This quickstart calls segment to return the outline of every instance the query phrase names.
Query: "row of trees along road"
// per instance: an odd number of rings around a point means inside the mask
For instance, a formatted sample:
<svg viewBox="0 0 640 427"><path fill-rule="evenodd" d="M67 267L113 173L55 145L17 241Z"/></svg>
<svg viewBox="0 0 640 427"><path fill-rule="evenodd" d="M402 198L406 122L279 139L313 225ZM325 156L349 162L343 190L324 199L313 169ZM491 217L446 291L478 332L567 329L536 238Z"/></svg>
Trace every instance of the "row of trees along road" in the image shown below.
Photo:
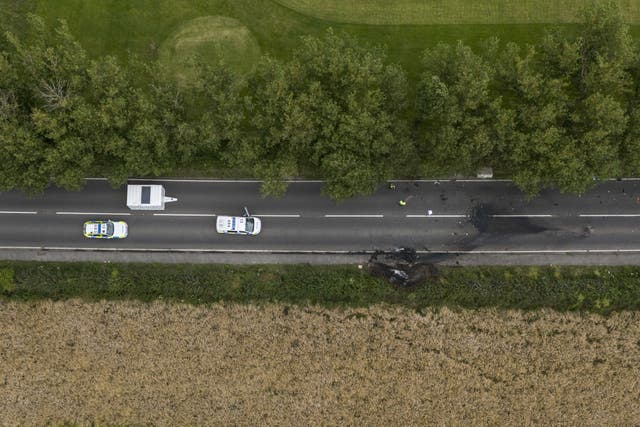
<svg viewBox="0 0 640 427"><path fill-rule="evenodd" d="M325 193L337 200L371 192L384 180L400 176L447 176L459 173L473 175L480 166L491 166L531 196L546 188L581 193L598 179L637 174L640 169L640 51L613 3L595 3L583 12L583 25L567 33L552 29L536 46L521 46L492 39L475 51L461 42L455 45L441 44L424 52L422 74L415 88L410 88L403 68L386 62L384 50L361 45L356 40L328 31L323 38L305 37L289 61L264 56L248 76L238 76L222 65L198 65L189 84L175 79L173 72L156 63L130 58L124 64L112 57L90 58L62 21L52 31L38 17L30 16L30 31L23 39L7 32L0 63L0 188L38 193L52 183L71 190L81 188L84 176L105 175L115 187L131 176L163 175L191 165L203 157L229 168L249 170L264 181L262 188L264 195L281 195L286 189L286 179L311 173L326 180ZM415 104L408 102L409 93L415 93Z"/></svg>

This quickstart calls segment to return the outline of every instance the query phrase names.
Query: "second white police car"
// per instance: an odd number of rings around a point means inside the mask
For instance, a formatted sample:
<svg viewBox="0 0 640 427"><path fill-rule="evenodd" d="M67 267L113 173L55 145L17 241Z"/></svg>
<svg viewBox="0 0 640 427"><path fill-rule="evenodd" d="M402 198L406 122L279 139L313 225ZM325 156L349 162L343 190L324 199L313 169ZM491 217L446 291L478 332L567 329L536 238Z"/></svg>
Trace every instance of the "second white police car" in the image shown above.
<svg viewBox="0 0 640 427"><path fill-rule="evenodd" d="M260 233L261 229L261 221L258 217L244 216L218 216L216 223L216 232L223 234L233 234L256 235Z"/></svg>

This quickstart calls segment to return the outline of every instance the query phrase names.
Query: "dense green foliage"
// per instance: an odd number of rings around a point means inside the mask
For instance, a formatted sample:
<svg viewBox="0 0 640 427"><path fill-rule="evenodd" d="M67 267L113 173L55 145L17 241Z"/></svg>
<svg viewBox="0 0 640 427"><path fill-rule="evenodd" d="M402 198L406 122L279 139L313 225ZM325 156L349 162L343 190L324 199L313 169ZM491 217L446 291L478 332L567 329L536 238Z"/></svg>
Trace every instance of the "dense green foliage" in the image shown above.
<svg viewBox="0 0 640 427"><path fill-rule="evenodd" d="M538 19L509 20L494 0L491 6L502 15L499 21L486 21L486 14L476 8L460 7L460 2L441 4L438 8L450 9L449 20L442 25L407 25L399 22L395 25L363 25L351 19L343 23L302 14L282 5L290 2L277 0L138 0L134 1L118 0L89 1L85 0L0 0L0 27L4 11L15 9L17 4L32 6L31 11L54 23L61 18L67 19L71 29L92 56L114 55L124 60L130 51L150 60L163 55L164 47L184 25L200 17L228 17L238 21L251 32L262 52L279 59L289 59L293 50L299 46L299 38L304 35L320 36L330 27L357 37L373 45L387 45L390 60L406 69L411 79L419 75L421 51L440 42L453 43L461 39L475 48L484 39L491 36L519 43L535 43L544 33L545 23L575 22L575 8L563 5L571 19L542 20ZM244 64L250 69L254 58L245 51L234 49L234 60ZM631 23L634 34L640 34L638 15L625 8L625 21ZM466 15L470 13L482 14L482 19L473 19L474 24L461 24L460 14ZM526 2L525 8L535 8L537 3L551 0L534 0ZM201 52L209 62L219 56L205 51ZM397 3L378 2L380 7L393 8ZM416 15L409 9L403 11L410 20ZM426 11L423 0L412 0ZM354 13L354 2L343 2ZM519 8L520 1L508 0L518 4L511 5L508 9ZM572 29L576 24L563 24L563 28ZM12 16L9 23L14 24L17 20ZM359 6L367 3L358 1Z"/></svg>
<svg viewBox="0 0 640 427"><path fill-rule="evenodd" d="M546 188L582 193L596 180L640 172L640 156L637 149L640 131L640 51L613 3L594 3L582 12L583 25L569 33L550 31L538 44L523 46L491 39L477 52L461 42L454 45L440 44L424 51L422 75L412 89L401 66L388 63L384 49L359 43L356 39L327 30L322 37L305 36L286 61L265 55L248 75L238 75L221 64L205 64L195 57L187 82L164 64L135 58L89 57L63 21L51 31L40 18L29 16L30 29L23 38L8 32L0 62L0 160L5 166L0 174L0 189L17 189L37 193L51 183L70 189L80 188L86 175L106 175L114 186L122 184L128 176L155 176L186 169L202 159L225 167L249 170L264 181L263 194L282 195L288 178L309 174L328 180L324 191L335 200L373 192L378 184L393 176L472 174L480 167L491 166L532 196ZM409 103L411 93L416 93L415 108Z"/></svg>
<svg viewBox="0 0 640 427"><path fill-rule="evenodd" d="M84 176L103 172L115 186L121 184L131 175L156 175L164 173L176 165L187 164L197 155L217 153L219 147L237 128L235 112L239 111L239 95L234 92L234 80L224 68L205 69L204 75L193 88L184 89L158 64L144 64L133 58L125 67L112 57L89 59L80 45L70 34L64 20L51 34L40 18L30 15L31 30L26 40L20 40L11 33L6 34L12 48L5 54L0 62L0 160L5 167L0 175L0 188L9 189L17 188L32 193L41 191L51 182L64 188L77 189L82 185Z"/></svg>
<svg viewBox="0 0 640 427"><path fill-rule="evenodd" d="M442 267L437 278L422 286L411 290L397 289L353 266L268 265L248 266L211 265L184 265L76 263L0 262L1 281L0 299L26 301L30 300L79 298L89 301L130 299L143 301L164 300L201 304L220 302L249 303L279 302L283 304L364 307L374 304L397 304L418 310L428 307L442 307L524 309L550 308L561 311L573 310L606 313L613 311L640 309L640 267Z"/></svg>
<svg viewBox="0 0 640 427"><path fill-rule="evenodd" d="M489 88L494 78L494 68L486 59L477 55L468 47L459 42L456 46L442 44L425 52L424 59L425 71L417 95L418 119L422 126L421 136L418 141L426 175L448 174L452 171L471 175L477 170L479 165L488 164L493 165L496 147L505 136L498 133L498 126L503 117L500 101Z"/></svg>
<svg viewBox="0 0 640 427"><path fill-rule="evenodd" d="M506 67L507 91L511 91L512 101L504 104L516 117L510 141L514 148L506 151L506 162L511 165L515 183L531 193L550 185L567 192L584 192L591 183L592 177L605 178L620 176L625 173L638 174L638 168L628 167L630 161L622 154L629 151L625 137L630 116L635 112L629 106L633 84L632 71L637 49L628 33L628 29L610 5L591 7L584 12L585 26L577 38L567 40L557 33L550 33L534 51L530 50L516 72L512 65L520 60L518 55L503 59L510 65Z"/></svg>
<svg viewBox="0 0 640 427"><path fill-rule="evenodd" d="M298 176L306 164L327 179L326 192L334 198L343 199L363 193L372 193L380 182L390 178L406 158L411 148L407 136L407 127L400 119L406 101L406 77L398 66L384 65L382 52L363 48L350 38L340 38L330 30L323 39L306 37L291 61L284 63L268 58L261 62L249 81L252 104L248 112L250 127L249 137L242 139L237 158L242 167L254 166L259 177L265 180L263 190L264 194L278 195L285 189L281 183L286 179Z"/></svg>
<svg viewBox="0 0 640 427"><path fill-rule="evenodd" d="M475 55L469 48L460 44L456 47L442 46L428 50L425 56L425 73L422 79L418 99L423 140L429 142L423 156L428 171L431 162L435 161L450 173L457 170L467 173L484 164L495 168L532 196L544 188L557 188L564 192L583 193L596 179L603 179L638 173L634 152L637 141L628 134L638 131L628 123L637 113L633 101L637 96L638 44L634 42L613 3L595 3L583 11L583 25L576 35L569 36L558 31L550 31L539 44L522 48L512 43L502 46L495 40L488 41L482 56Z"/></svg>

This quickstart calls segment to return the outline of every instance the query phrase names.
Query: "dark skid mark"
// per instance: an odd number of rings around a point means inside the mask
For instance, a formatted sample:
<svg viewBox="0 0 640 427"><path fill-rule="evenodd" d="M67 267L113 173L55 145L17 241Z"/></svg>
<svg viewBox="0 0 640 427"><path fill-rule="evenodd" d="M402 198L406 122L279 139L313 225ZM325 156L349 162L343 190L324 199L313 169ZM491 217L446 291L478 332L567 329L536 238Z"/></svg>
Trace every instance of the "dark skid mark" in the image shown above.
<svg viewBox="0 0 640 427"><path fill-rule="evenodd" d="M487 204L477 204L471 209L470 216L470 221L479 233L504 234L531 234L543 232L550 229L537 224L532 223L530 218L496 218L491 215L503 213Z"/></svg>
<svg viewBox="0 0 640 427"><path fill-rule="evenodd" d="M477 229L478 233L472 236L456 238L455 245L459 251L472 251L479 247L498 244L507 236L533 234L545 232L566 233L566 230L561 230L532 223L530 218L496 218L491 215L511 212L509 209L498 209L489 204L475 203L469 215L469 221ZM393 250L383 250L376 253L369 261L371 268L387 278L393 285L405 285L409 283L414 283L413 277L406 266L415 265L427 265L432 266L459 257L461 254L451 253L435 253L417 254L413 246L429 251L426 245L414 241L412 242L403 242L403 246ZM568 233L567 237L587 236L591 232L581 229L582 233ZM409 275L404 278L404 273Z"/></svg>

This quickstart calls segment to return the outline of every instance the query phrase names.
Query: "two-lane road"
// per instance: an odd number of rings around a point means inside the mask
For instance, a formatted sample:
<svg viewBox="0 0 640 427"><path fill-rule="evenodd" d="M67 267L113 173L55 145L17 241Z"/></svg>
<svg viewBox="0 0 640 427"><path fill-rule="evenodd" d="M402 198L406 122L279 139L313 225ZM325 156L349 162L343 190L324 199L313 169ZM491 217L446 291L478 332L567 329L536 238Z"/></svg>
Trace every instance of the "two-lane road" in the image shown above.
<svg viewBox="0 0 640 427"><path fill-rule="evenodd" d="M156 183L164 185L167 195L178 198L177 202L167 204L164 211L131 211L126 206L126 187L114 190L103 179L88 179L85 188L77 193L50 187L43 195L31 198L19 192L0 193L0 248L91 248L247 251L369 251L408 247L431 251L594 251L640 251L640 180L606 181L582 196L546 192L530 201L508 181L487 180L429 181L397 181L395 190L383 187L370 197L359 197L337 203L321 195L322 182L292 181L286 194L280 199L260 197L258 181L193 180L131 180L130 183ZM240 215L244 206L263 220L263 232L257 236L218 235L215 231L215 215ZM129 238L121 240L86 240L81 234L82 223L90 219L119 219L129 223ZM397 203L402 199L408 201L405 207Z"/></svg>

